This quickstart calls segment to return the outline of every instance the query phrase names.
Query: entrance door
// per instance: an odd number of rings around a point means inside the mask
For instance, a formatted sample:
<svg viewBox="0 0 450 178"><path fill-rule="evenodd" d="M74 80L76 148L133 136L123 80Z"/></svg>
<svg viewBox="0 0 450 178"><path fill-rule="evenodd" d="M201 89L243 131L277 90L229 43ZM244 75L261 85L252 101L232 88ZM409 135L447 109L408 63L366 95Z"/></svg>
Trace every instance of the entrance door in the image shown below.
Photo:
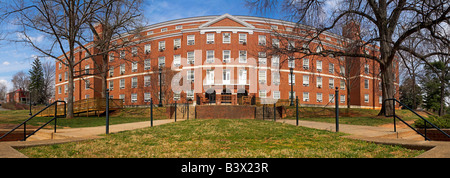
<svg viewBox="0 0 450 178"><path fill-rule="evenodd" d="M216 94L215 90L210 88L210 89L207 90L205 94L205 97L208 99L209 103L215 103L216 101Z"/></svg>

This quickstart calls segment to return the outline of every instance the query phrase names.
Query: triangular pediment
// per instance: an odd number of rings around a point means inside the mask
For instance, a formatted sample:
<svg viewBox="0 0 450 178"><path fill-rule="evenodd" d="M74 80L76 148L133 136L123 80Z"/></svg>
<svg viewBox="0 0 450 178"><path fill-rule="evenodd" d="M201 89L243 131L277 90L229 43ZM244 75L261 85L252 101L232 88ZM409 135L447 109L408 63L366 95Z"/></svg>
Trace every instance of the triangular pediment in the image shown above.
<svg viewBox="0 0 450 178"><path fill-rule="evenodd" d="M206 23L201 25L200 28L215 27L232 27L251 28L255 28L254 26L244 21L240 20L240 19L229 14L225 14L223 15L218 17Z"/></svg>

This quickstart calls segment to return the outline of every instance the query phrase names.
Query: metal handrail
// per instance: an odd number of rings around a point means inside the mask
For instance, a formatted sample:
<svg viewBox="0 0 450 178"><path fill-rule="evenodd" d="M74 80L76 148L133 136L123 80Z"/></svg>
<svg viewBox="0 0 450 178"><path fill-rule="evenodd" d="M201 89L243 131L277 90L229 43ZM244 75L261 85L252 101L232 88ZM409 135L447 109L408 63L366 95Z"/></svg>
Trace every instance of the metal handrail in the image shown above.
<svg viewBox="0 0 450 178"><path fill-rule="evenodd" d="M403 122L405 124L412 129L425 138L425 140L432 140L428 138L427 135L426 129L427 123L431 125L431 126L439 131L445 135L450 138L450 135L443 131L438 127L427 120L410 108L396 99L394 98L384 99L383 105L386 101L392 100L393 102L393 106L394 106L392 115L388 115L388 114L385 110L385 117L393 117L394 119L394 132L396 132L396 128L395 121L396 118ZM408 124L403 120L395 114L395 102L399 103L399 104L413 113L423 120L425 121L425 134L423 134Z"/></svg>
<svg viewBox="0 0 450 178"><path fill-rule="evenodd" d="M23 125L24 127L24 139L21 141L26 141L27 138L33 135L38 131L47 125L54 120L55 120L55 123L54 132L56 132L56 119L58 115L57 114L57 107L59 102L65 103L64 104L64 117L66 117L66 102L64 101L55 101L41 110L36 113L20 124L7 133L0 137L0 140L4 138L8 135L13 132L17 129ZM49 121L40 127L30 134L28 135L26 135L26 126L27 122L34 118L38 115L45 110L49 108L54 105L55 105L55 114L53 118Z"/></svg>

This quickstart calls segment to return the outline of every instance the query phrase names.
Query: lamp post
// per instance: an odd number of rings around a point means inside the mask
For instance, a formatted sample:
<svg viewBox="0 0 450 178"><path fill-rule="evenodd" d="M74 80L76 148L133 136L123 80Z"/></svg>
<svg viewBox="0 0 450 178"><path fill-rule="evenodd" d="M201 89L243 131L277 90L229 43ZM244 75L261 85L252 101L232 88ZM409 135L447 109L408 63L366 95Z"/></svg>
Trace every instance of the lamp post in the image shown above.
<svg viewBox="0 0 450 178"><path fill-rule="evenodd" d="M159 90L160 88L159 97L159 102L158 107L162 107L163 106L162 103L162 67L160 64L159 69Z"/></svg>
<svg viewBox="0 0 450 178"><path fill-rule="evenodd" d="M291 83L291 93L290 102L290 106L294 106L294 98L293 93L294 95L293 90L293 84L294 86L293 77L293 69L291 66L290 71L290 75L291 75L290 77L291 81L290 85Z"/></svg>

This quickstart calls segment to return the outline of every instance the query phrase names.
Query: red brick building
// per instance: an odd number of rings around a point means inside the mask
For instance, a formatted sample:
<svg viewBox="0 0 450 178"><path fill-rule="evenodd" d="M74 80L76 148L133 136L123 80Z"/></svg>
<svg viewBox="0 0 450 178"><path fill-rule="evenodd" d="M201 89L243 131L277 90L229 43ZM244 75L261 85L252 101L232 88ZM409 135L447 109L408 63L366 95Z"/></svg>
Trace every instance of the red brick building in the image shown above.
<svg viewBox="0 0 450 178"><path fill-rule="evenodd" d="M29 99L29 92L22 89L18 89L14 91L6 94L6 102L13 103L11 102L20 103L27 103Z"/></svg>
<svg viewBox="0 0 450 178"><path fill-rule="evenodd" d="M248 16L234 16L225 14L220 16L209 16L186 18L164 22L147 26L137 35L128 34L116 39L113 43L120 43L124 41L131 41L133 45L128 45L122 49L110 52L109 56L107 84L110 91L110 97L124 99L124 105L148 105L151 97L155 104L159 102L160 78L163 103L171 103L175 100L185 101L187 97L199 105L207 102L219 104L229 103L240 104L244 96L277 100L289 100L291 91L290 67L293 69L293 86L294 96L298 96L300 104L308 106L317 106L334 105L335 86L340 88L340 105L345 106L349 103L352 107L371 108L381 108L381 91L378 64L374 61L362 58L355 58L311 56L298 60L288 60L289 56L273 54L267 50L269 46L287 47L287 45L305 45L293 35L292 41L278 38L274 33L283 34L301 34L311 28L286 21ZM75 78L74 97L75 101L87 98L101 98L102 80L99 74ZM328 32L323 32L321 43L326 49L346 50L342 47L353 36L358 36L359 25L352 24L347 29L348 38ZM61 100L67 99L67 69L57 61L56 68L56 87L55 98ZM93 60L85 60L75 67L80 72L95 74ZM359 51L378 56L378 47L374 46ZM79 49L75 51L77 60L86 55L85 51ZM314 41L308 47L313 51L322 50ZM398 82L398 62L394 62L396 73L395 77ZM292 57L299 58L304 54L296 53ZM98 56L93 58L98 62L102 62ZM344 76L346 69L350 76ZM160 76L158 68L162 68ZM348 65L350 60L352 65Z"/></svg>

